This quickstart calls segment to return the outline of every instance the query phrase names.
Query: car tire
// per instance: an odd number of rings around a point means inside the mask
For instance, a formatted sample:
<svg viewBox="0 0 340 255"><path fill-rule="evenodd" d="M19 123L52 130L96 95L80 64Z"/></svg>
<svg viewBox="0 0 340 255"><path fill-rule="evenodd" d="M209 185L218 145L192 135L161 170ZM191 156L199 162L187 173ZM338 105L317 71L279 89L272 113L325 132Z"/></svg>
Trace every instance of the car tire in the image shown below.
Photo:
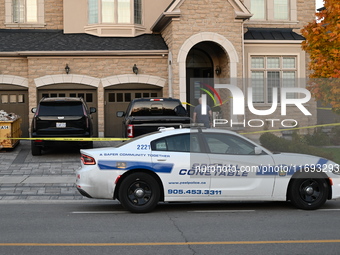
<svg viewBox="0 0 340 255"><path fill-rule="evenodd" d="M38 146L35 145L33 141L31 143L31 152L33 156L40 156L41 154L42 148Z"/></svg>
<svg viewBox="0 0 340 255"><path fill-rule="evenodd" d="M119 200L124 208L134 213L144 213L152 211L157 205L159 201L160 197L160 188L158 183L155 178L150 175L146 173L141 172L137 172L129 175L123 180L120 186L119 191Z"/></svg>
<svg viewBox="0 0 340 255"><path fill-rule="evenodd" d="M289 198L292 204L298 208L306 210L314 210L319 208L324 205L328 197L329 189L327 181L324 179L316 176L315 178L299 178L293 179L289 188L288 192Z"/></svg>

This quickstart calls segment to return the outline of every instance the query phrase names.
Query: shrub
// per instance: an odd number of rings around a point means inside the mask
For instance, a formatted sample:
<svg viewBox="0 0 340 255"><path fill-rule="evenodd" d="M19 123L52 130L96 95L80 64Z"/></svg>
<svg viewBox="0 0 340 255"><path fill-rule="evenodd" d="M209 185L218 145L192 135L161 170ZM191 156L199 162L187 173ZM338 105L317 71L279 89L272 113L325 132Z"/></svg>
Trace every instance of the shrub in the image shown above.
<svg viewBox="0 0 340 255"><path fill-rule="evenodd" d="M281 138L271 133L265 133L260 136L260 143L266 148L274 152L287 152L305 154L317 156L329 159L329 160L333 160L333 156L332 153L325 152L315 147L307 145L297 140L292 140L292 141Z"/></svg>
<svg viewBox="0 0 340 255"><path fill-rule="evenodd" d="M315 132L311 135L307 134L305 137L306 143L310 145L317 146L321 146L330 145L330 143L331 145L330 138L327 134L322 131L322 128L317 128L313 131Z"/></svg>
<svg viewBox="0 0 340 255"><path fill-rule="evenodd" d="M332 128L330 135L330 139L332 144L335 145L340 145L340 126L336 126Z"/></svg>

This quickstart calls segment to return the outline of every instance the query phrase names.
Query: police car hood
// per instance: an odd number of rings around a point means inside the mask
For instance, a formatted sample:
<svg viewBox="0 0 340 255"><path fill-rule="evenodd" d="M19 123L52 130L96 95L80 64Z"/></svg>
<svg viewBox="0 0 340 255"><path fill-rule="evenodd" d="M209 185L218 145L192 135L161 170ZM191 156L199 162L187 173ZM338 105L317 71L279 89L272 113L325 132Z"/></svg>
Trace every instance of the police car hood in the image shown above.
<svg viewBox="0 0 340 255"><path fill-rule="evenodd" d="M322 165L327 163L334 163L327 159L316 156L294 153L281 153L279 154L272 154L272 156L276 165L302 165L315 165L319 164Z"/></svg>

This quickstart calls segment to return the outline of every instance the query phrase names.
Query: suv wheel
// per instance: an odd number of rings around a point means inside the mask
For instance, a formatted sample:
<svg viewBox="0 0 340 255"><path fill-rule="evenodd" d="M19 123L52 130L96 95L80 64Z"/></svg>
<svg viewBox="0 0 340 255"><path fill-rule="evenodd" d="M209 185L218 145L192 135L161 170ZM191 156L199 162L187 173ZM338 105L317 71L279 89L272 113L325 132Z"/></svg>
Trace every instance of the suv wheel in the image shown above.
<svg viewBox="0 0 340 255"><path fill-rule="evenodd" d="M33 141L31 143L31 151L33 156L37 156L41 155L41 151L42 151L41 147L35 145Z"/></svg>

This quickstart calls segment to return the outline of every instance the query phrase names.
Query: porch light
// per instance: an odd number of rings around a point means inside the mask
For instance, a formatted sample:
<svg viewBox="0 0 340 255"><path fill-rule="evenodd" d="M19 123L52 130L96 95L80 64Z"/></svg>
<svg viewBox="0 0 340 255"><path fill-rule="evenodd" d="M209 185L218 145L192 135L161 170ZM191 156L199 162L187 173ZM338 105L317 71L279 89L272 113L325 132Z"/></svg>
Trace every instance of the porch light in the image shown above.
<svg viewBox="0 0 340 255"><path fill-rule="evenodd" d="M137 76L138 72L138 68L135 63L132 69L134 74L135 73Z"/></svg>
<svg viewBox="0 0 340 255"><path fill-rule="evenodd" d="M65 67L66 74L69 74L70 70L70 68L67 63Z"/></svg>
<svg viewBox="0 0 340 255"><path fill-rule="evenodd" d="M216 75L220 75L221 73L221 67L220 66L216 66L216 67L215 71Z"/></svg>

